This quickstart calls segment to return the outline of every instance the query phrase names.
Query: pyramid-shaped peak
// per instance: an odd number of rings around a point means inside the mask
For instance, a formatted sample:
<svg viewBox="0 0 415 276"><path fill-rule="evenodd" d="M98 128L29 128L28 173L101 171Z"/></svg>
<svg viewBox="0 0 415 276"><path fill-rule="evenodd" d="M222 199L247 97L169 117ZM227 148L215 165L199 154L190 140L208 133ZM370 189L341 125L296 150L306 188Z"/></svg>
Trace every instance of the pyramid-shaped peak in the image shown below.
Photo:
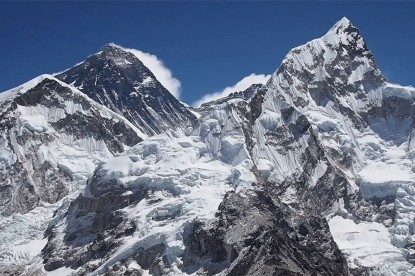
<svg viewBox="0 0 415 276"><path fill-rule="evenodd" d="M106 57L107 56L132 56L131 54L120 46L116 44L112 43L108 43L101 47L101 48L97 54L104 53Z"/></svg>
<svg viewBox="0 0 415 276"><path fill-rule="evenodd" d="M344 17L343 17L338 21L334 24L334 26L327 32L330 33L334 33L337 35L344 34L342 33L347 33L356 32L357 30L356 28L348 18Z"/></svg>
<svg viewBox="0 0 415 276"><path fill-rule="evenodd" d="M118 66L124 67L137 66L142 67L144 66L139 58L122 47L113 43L109 43L101 47L100 51L95 54L99 58L103 58L111 60Z"/></svg>
<svg viewBox="0 0 415 276"><path fill-rule="evenodd" d="M377 83L383 83L384 77L377 68L373 55L367 46L359 31L351 22L348 18L344 17L337 21L334 25L326 34L319 38L310 41L305 44L294 48L287 54L278 70L274 74L269 85L276 85L284 72L290 72L290 76L294 71L301 72L305 71L307 76L310 71L315 72L314 81L321 81L330 77L339 79L342 74L345 85L363 80L366 76L373 75ZM356 64L360 64L357 71ZM308 82L307 78L301 81Z"/></svg>
<svg viewBox="0 0 415 276"><path fill-rule="evenodd" d="M109 43L105 44L102 48L101 46L101 51L110 51L119 50L123 50L122 47L114 43Z"/></svg>
<svg viewBox="0 0 415 276"><path fill-rule="evenodd" d="M344 17L337 21L334 25L326 34L319 39L323 43L327 45L339 45L348 49L344 49L350 53L354 53L358 50L366 53L370 59L372 59L371 54L367 47L365 42L359 31L352 23L348 18Z"/></svg>
<svg viewBox="0 0 415 276"><path fill-rule="evenodd" d="M346 17L342 17L339 21L336 22L332 29L336 29L345 28L350 27L348 26L352 25L351 21Z"/></svg>

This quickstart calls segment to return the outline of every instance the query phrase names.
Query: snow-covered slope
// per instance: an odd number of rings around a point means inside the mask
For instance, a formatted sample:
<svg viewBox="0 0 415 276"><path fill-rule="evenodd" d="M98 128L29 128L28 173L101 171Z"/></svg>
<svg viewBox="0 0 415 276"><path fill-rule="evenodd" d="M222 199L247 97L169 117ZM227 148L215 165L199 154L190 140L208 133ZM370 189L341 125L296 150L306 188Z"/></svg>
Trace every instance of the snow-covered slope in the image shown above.
<svg viewBox="0 0 415 276"><path fill-rule="evenodd" d="M376 275L414 275L413 233L414 213L413 134L413 101L414 89L389 83L376 66L373 56L357 29L346 18L342 18L323 36L290 51L265 87L255 87L255 92L238 95L206 104L197 110L199 116L198 123L184 132L174 132L151 138L98 168L84 193L69 208L68 215L53 223L48 231L49 241L43 253L47 271L69 267L78 273L90 272L97 274L139 271L155 275L172 274L218 273L222 275L266 275L277 273L284 275L361 275L365 273ZM118 218L114 225L102 225L103 218ZM117 198L117 204L111 204L110 198Z"/></svg>
<svg viewBox="0 0 415 276"><path fill-rule="evenodd" d="M241 130L235 129L239 119L231 116L223 110L218 110L200 118L198 126L181 131L170 132L149 138L131 149L125 154L111 160L98 167L88 184L84 194L71 204L66 218L58 222L50 231L50 240L44 251L47 271L61 267L68 266L74 269L83 266L81 270L85 272L94 270L99 274L106 272L109 267L120 261L130 260L130 266L134 268L139 265L131 258L138 254L151 254L137 261L146 269L159 269L152 254L163 253L169 265L165 272L175 274L180 273L181 264L180 257L186 250L184 229L190 226L192 221L196 219L212 218L227 191L245 191L255 179L250 170L252 165L244 144L244 138ZM107 225L104 219L115 215L119 220L112 225ZM163 252L148 253L149 247L153 251L162 250ZM100 248L115 248L110 252ZM102 253L91 255L91 250ZM126 225L130 227L130 231L125 230ZM227 126L221 129L221 124ZM112 202L118 202L116 207Z"/></svg>
<svg viewBox="0 0 415 276"><path fill-rule="evenodd" d="M291 184L283 194L285 201L291 204L305 197L300 184L310 185L312 193L319 194L318 205L329 220L336 213L350 222L345 222L339 219L330 220L330 224L335 240L348 258L350 268L365 271L364 267L378 271L386 270L386 275L392 275L400 270L406 276L414 273L412 261L413 234L411 230L414 219L413 196L414 175L412 171L412 149L411 145L413 128L413 88L389 84L377 67L372 56L358 30L344 17L322 37L290 51L270 80L260 108L262 112L254 124L254 135L253 160L260 167L267 160L268 180L283 184L289 179L304 179L306 183ZM307 153L313 146L310 139L313 135L324 155L312 161ZM297 128L301 124L309 129L307 136L299 136L292 132L293 128L286 121L296 121ZM323 180L331 175L342 178L327 183ZM327 190L328 184L332 186L329 194L321 193L319 189ZM372 242L361 243L359 235ZM277 137L275 143L270 143L270 137ZM310 197L309 190L305 196Z"/></svg>
<svg viewBox="0 0 415 276"><path fill-rule="evenodd" d="M141 141L146 136L126 119L95 102L79 91L49 75L42 75L16 88L0 94L0 229L0 265L14 264L28 260L32 257L32 252L40 252L44 231L55 209L59 206L61 199L72 193L74 197L85 185L86 181L97 165L115 154L119 153Z"/></svg>
<svg viewBox="0 0 415 276"><path fill-rule="evenodd" d="M415 196L413 164L414 152L414 88L389 83L377 67L373 56L359 32L348 19L342 18L323 36L291 50L265 86L256 86L223 99L210 102L193 111L199 119L193 125L178 131L169 131L149 138L98 165L82 194L58 209L46 232L47 242L39 262L23 268L28 273L56 275L129 275L319 275L415 275L415 243L414 238ZM94 55L90 61L109 55L109 60L116 58L116 66L129 66L121 50L111 46L110 53ZM88 91L92 91L91 76L98 81L100 74L88 76ZM32 247L37 248L46 242L34 239ZM83 67L96 70L86 62L75 72L83 72ZM12 256L16 256L25 246L17 246ZM6 163L13 158L4 153ZM75 82L81 79L74 72ZM108 100L109 105L117 101Z"/></svg>
<svg viewBox="0 0 415 276"><path fill-rule="evenodd" d="M246 89L247 90L241 91L235 91L231 93L227 96L216 100L203 103L199 109L203 110L204 109L214 105L219 105L222 103L230 103L241 100L247 101L255 95L259 89L264 88L264 84L253 84Z"/></svg>
<svg viewBox="0 0 415 276"><path fill-rule="evenodd" d="M247 139L249 123L245 116L250 116L248 103L242 99L212 103L201 108L198 124L181 132L172 132L152 137L132 148L125 154L110 160L97 168L84 193L70 205L67 215L51 225L48 231L49 242L43 251L46 271L62 271L66 267L76 274L89 273L100 275L111 271L116 274L142 272L157 275L173 275L220 272L231 275L263 275L276 268L283 268L288 272L313 270L343 273L347 270L346 263L330 235L328 225L321 217L299 216L286 208L283 202L274 202L263 190L263 183L258 183L259 173L254 169ZM285 260L278 259L270 268L247 264L251 262L246 248L263 242L262 229L269 229L269 240L284 240L287 232L293 233L283 250L275 248L276 243L268 244L271 252L281 251L290 256ZM313 232L313 242L302 246L297 237L305 229ZM239 206L246 217L232 216L232 209ZM260 253L260 247L252 250L264 258L275 258L271 253ZM224 221L216 222L214 217L221 217L217 211L222 209ZM291 261L293 248L299 252L296 261ZM248 266L246 273L238 273L241 265ZM284 231L272 232L281 225L286 225ZM276 210L281 213L281 217L274 217ZM326 241L324 247L318 243L322 240ZM296 262L295 266L287 267L291 262ZM309 259L315 254L321 257ZM254 242L250 237L259 237Z"/></svg>
<svg viewBox="0 0 415 276"><path fill-rule="evenodd" d="M182 129L192 124L196 119L192 113L179 101L160 83L149 69L133 54L119 46L112 44L107 44L97 53L88 57L86 60L63 72L56 75L57 78L76 87L81 91L97 102L122 115L129 120L138 128L147 135L154 135L170 129Z"/></svg>

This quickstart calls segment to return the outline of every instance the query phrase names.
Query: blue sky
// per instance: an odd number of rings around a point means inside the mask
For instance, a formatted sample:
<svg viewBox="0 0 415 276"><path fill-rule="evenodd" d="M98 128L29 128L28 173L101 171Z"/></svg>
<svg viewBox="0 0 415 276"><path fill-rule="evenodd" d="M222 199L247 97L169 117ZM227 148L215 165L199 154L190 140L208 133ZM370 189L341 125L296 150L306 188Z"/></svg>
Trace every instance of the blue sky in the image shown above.
<svg viewBox="0 0 415 276"><path fill-rule="evenodd" d="M390 81L406 85L415 85L414 67L415 63L415 2L325 2L292 2L69 2L0 2L0 91L4 91L41 74L57 72L69 67L95 52L103 45L109 42L151 53L163 61L181 83L181 98L184 102L192 103L201 98L204 94L222 90L251 74L270 74L276 70L286 53L292 48L322 35L342 16L347 16L360 31L373 53L380 68Z"/></svg>

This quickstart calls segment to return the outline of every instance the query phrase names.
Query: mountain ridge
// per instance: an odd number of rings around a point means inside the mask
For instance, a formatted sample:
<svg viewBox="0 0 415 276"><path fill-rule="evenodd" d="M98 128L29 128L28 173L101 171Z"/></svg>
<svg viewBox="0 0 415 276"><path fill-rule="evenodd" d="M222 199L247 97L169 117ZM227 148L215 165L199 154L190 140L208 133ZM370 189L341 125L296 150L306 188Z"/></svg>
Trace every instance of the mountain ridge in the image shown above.
<svg viewBox="0 0 415 276"><path fill-rule="evenodd" d="M415 237L412 230L415 217L415 176L413 169L415 124L414 89L389 83L377 67L374 58L356 27L346 18L342 18L323 36L291 50L266 84L208 103L197 109L198 119L194 123L150 137L98 165L82 193L57 211L46 232L47 241L35 269L40 273L111 275L136 274L171 275L412 275L415 271Z"/></svg>
<svg viewBox="0 0 415 276"><path fill-rule="evenodd" d="M154 75L135 55L112 43L103 46L99 52L90 56L84 61L65 71L54 76L55 77L78 88L94 100L129 119L134 125L147 135L151 135L158 134L167 129L174 129L183 125L191 125L195 118L193 114L183 105L158 81Z"/></svg>
<svg viewBox="0 0 415 276"><path fill-rule="evenodd" d="M413 194L407 183L397 184L402 190L401 196L394 195L393 190L377 191L380 184L372 181L371 167L368 180L362 180L366 169L374 162L381 167L385 159L395 163L394 155L385 155L389 150L397 153L402 150L394 138L388 143L388 128L383 134L383 125L389 126L390 122L400 125L402 137L409 133L409 124L413 113L406 100L395 96L409 92L398 92L390 86L385 93L393 97L382 97L388 84L375 65L374 59L356 28L347 19L341 19L326 35L290 51L268 83L246 100L229 98L212 102L198 110L200 114L198 123L184 132L174 132L149 139L135 147L123 157L130 164L115 168L108 164L97 171L99 176L88 183L96 192L78 200L88 201L105 200L107 192L116 196L130 192L137 202L120 208L129 211L117 228L134 222L136 234L124 236L127 241L113 252L106 252L106 260L89 269L87 264L96 263L97 257L85 258L89 253L80 248L71 260L59 248L72 242L63 236L62 229L51 229L49 244L43 251L48 269L66 266L96 275L121 271L156 274L219 273L223 275L266 275L280 272L286 275L308 275L314 273L325 275L359 275L377 270L392 273L402 268L409 273L415 269L405 257L412 250L407 248L408 242L398 242L387 235L405 230L412 214L407 213L410 205L397 212L407 217L399 221L393 210ZM211 184L202 180L212 178L221 183L227 193L209 194L209 198L221 201L215 213L201 219L192 219L194 212L202 212L200 208L189 208L183 198L192 194L192 202L205 206L206 197L197 197L198 189L210 188ZM181 170L168 158L181 148L187 149L175 163L187 159L193 160L189 170ZM363 224L374 231L371 237L382 246L369 243L359 246ZM353 236L346 228L339 232L333 223L345 226L355 222L358 235ZM198 168L206 162L212 162L208 176L198 178ZM112 211L103 206L91 220L98 221ZM117 247L118 240L109 233L102 239ZM110 186L114 178L124 183L120 191ZM137 173L135 167L142 168L142 162L150 166L146 174ZM77 225L80 218L69 217L60 222ZM164 169L154 169L150 159L166 164ZM281 221L272 226L273 214L280 212ZM69 209L73 214L84 207L74 203ZM271 230L284 224L285 236ZM141 189L149 189L155 197L141 195ZM369 138L377 141L383 150L378 151ZM155 184L146 184L147 177L153 179ZM105 246L105 242L97 240L97 247ZM371 258L370 251L375 251L378 258ZM189 153L194 150L200 152L195 156ZM169 193L163 192L163 187L169 187ZM296 250L296 256L290 255L291 250ZM350 239L343 239L344 235L352 235ZM246 200L254 205L244 206ZM139 206L149 210L141 212ZM223 166L228 168L224 176ZM163 175L175 176L164 179ZM267 214L266 207L273 211Z"/></svg>

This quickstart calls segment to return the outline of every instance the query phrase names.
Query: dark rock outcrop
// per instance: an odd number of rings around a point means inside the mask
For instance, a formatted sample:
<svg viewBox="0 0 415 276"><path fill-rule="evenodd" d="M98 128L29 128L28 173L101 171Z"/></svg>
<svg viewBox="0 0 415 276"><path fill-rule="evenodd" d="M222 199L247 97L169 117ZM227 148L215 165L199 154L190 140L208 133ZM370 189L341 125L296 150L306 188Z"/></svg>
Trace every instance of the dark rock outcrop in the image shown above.
<svg viewBox="0 0 415 276"><path fill-rule="evenodd" d="M50 76L45 78L36 85L23 93L15 96L12 100L2 103L3 110L0 115L0 120L3 127L0 131L5 142L15 159L14 161L4 161L4 167L0 171L0 212L4 215L8 215L18 212L24 213L34 208L41 202L54 203L66 196L73 188L74 172L65 166L65 162L54 160L56 152L48 153L58 147L65 145L79 147L81 151L86 147L95 147L89 144L81 145L82 141L91 141L86 143L103 142L111 155L124 151L124 146L132 146L142 140L125 119L115 115L111 117L103 114L100 106L78 92L78 94L62 83Z"/></svg>
<svg viewBox="0 0 415 276"><path fill-rule="evenodd" d="M196 120L195 116L162 85L148 68L133 54L113 44L107 44L96 54L90 56L83 62L55 76L61 80L76 87L81 91L97 102L125 117L144 133L148 135L158 134L164 131L174 129L183 129L187 126L191 126Z"/></svg>
<svg viewBox="0 0 415 276"><path fill-rule="evenodd" d="M219 207L215 221L206 224L200 221L195 222L188 238L187 243L188 251L184 258L184 264L190 273L201 268L209 274L221 272L228 275L348 275L347 263L331 236L327 222L319 216L310 216L302 214L300 210L294 210L283 204L276 201L265 191L259 189L243 196L236 193L229 193Z"/></svg>

